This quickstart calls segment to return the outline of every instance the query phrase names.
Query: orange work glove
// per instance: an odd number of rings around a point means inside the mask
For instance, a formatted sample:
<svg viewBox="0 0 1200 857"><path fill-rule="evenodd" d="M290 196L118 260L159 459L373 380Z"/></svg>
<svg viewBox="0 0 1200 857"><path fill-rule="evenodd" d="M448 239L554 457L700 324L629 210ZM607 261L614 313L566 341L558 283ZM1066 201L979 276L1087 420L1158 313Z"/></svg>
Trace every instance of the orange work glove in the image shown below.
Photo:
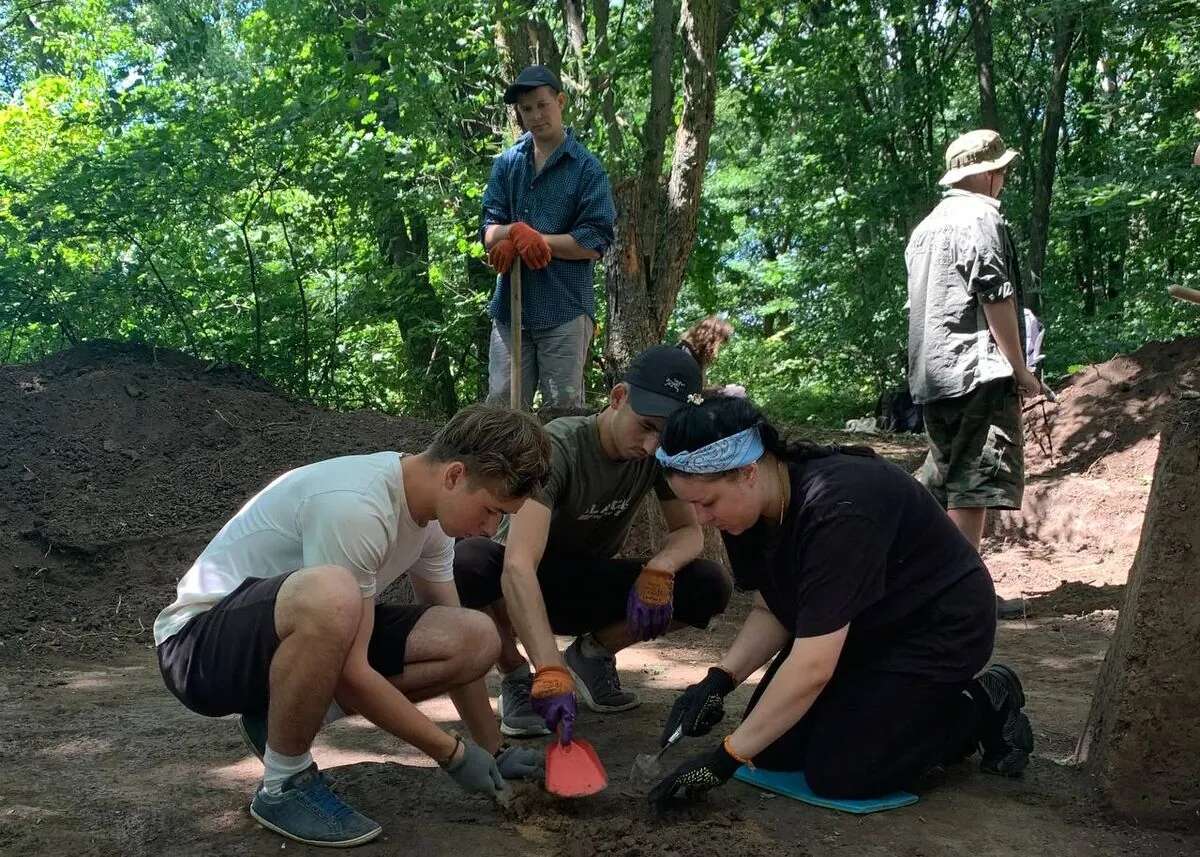
<svg viewBox="0 0 1200 857"><path fill-rule="evenodd" d="M667 571L646 566L641 571L635 582L635 589L640 600L648 606L657 607L669 604L673 600L674 575Z"/></svg>
<svg viewBox="0 0 1200 857"><path fill-rule="evenodd" d="M573 739L573 728L577 712L577 702L574 694L575 684L570 674L565 668L557 666L547 666L538 668L532 682L531 704L535 712L542 717L547 727L551 732L560 731L560 742L568 745Z"/></svg>
<svg viewBox="0 0 1200 857"><path fill-rule="evenodd" d="M544 236L524 222L516 222L510 226L508 235L522 260L531 269L540 269L546 267L551 259L551 251Z"/></svg>
<svg viewBox="0 0 1200 857"><path fill-rule="evenodd" d="M488 251L488 263L498 274L508 273L517 251L512 241L506 238L495 243Z"/></svg>
<svg viewBox="0 0 1200 857"><path fill-rule="evenodd" d="M674 576L671 572L645 565L627 596L627 626L634 641L648 641L664 634L670 626L673 614L673 598Z"/></svg>

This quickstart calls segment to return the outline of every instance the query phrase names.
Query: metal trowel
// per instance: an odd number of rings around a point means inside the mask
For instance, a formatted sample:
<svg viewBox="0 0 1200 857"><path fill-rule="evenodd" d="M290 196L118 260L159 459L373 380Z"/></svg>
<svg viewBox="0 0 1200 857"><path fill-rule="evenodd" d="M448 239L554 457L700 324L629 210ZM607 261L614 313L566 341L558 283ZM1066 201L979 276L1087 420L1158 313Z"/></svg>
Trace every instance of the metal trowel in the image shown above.
<svg viewBox="0 0 1200 857"><path fill-rule="evenodd" d="M630 783L636 790L648 790L663 774L661 763L662 756L682 738L682 724L680 724L669 738L666 744L653 754L643 753L635 757L630 773Z"/></svg>

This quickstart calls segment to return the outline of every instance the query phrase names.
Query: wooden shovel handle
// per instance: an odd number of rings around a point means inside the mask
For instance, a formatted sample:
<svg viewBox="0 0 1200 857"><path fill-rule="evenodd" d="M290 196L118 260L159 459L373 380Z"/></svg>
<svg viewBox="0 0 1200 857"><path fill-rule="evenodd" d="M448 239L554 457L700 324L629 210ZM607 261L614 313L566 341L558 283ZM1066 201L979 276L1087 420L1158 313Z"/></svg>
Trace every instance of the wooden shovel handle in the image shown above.
<svg viewBox="0 0 1200 857"><path fill-rule="evenodd" d="M1170 285L1168 289L1169 294L1176 299L1187 301L1194 303L1200 304L1200 290L1193 289L1176 285Z"/></svg>
<svg viewBox="0 0 1200 857"><path fill-rule="evenodd" d="M523 407L521 383L522 377L522 331L521 260L518 255L514 260L510 278L510 409L519 410Z"/></svg>

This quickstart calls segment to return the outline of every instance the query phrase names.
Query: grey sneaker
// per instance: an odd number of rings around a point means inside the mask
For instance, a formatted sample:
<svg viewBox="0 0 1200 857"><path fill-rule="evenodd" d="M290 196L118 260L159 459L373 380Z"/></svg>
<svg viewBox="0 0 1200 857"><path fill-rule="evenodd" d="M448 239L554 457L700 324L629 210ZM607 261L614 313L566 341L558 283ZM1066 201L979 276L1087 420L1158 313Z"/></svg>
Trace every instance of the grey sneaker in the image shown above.
<svg viewBox="0 0 1200 857"><path fill-rule="evenodd" d="M991 722L984 725L980 742L983 754L980 767L983 771L1009 777L1019 777L1027 765L1034 746L1034 737L1031 723L1022 710L1026 700L1021 682L1015 672L1007 666L996 664L981 673L976 680L985 693L992 712Z"/></svg>
<svg viewBox="0 0 1200 857"><path fill-rule="evenodd" d="M500 728L503 735L510 737L537 737L551 734L542 717L535 712L531 704L532 678L529 665L525 664L502 678L499 700L499 708L501 717Z"/></svg>
<svg viewBox="0 0 1200 857"><path fill-rule="evenodd" d="M346 804L329 789L317 767L314 763L306 770L289 778L278 796L259 788L250 806L250 814L263 826L286 837L310 845L333 847L349 847L370 841L381 833L382 827Z"/></svg>
<svg viewBox="0 0 1200 857"><path fill-rule="evenodd" d="M622 689L616 667L615 657L608 654L589 658L582 653L581 636L570 645L564 654L564 661L575 682L578 695L590 710L601 713L613 713L629 710L641 704L637 695Z"/></svg>
<svg viewBox="0 0 1200 857"><path fill-rule="evenodd" d="M996 596L997 618L1001 620L1023 619L1026 613L1024 599L1022 598L1006 599Z"/></svg>
<svg viewBox="0 0 1200 857"><path fill-rule="evenodd" d="M248 748L260 761L264 758L267 740L267 722L265 717L257 715L250 715L244 714L239 716L238 725L239 731Z"/></svg>

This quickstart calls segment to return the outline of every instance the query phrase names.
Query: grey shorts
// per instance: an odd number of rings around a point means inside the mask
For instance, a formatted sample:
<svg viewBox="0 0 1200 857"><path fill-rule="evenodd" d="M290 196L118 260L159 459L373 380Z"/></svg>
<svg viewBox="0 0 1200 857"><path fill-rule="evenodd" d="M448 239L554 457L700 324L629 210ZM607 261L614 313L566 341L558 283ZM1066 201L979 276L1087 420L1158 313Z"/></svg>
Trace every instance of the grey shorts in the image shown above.
<svg viewBox="0 0 1200 857"><path fill-rule="evenodd" d="M550 328L522 329L521 390L524 407L530 409L536 391L541 391L543 408L569 409L582 407L584 399L584 372L595 328L592 320L584 313L569 322ZM493 321L489 350L489 385L488 404L509 404L511 361L511 330L509 325Z"/></svg>
<svg viewBox="0 0 1200 857"><path fill-rule="evenodd" d="M1011 378L986 383L962 396L924 404L924 416L930 449L917 477L946 509L975 508L1020 509L1023 497L1024 477L1022 416L1019 397Z"/></svg>

